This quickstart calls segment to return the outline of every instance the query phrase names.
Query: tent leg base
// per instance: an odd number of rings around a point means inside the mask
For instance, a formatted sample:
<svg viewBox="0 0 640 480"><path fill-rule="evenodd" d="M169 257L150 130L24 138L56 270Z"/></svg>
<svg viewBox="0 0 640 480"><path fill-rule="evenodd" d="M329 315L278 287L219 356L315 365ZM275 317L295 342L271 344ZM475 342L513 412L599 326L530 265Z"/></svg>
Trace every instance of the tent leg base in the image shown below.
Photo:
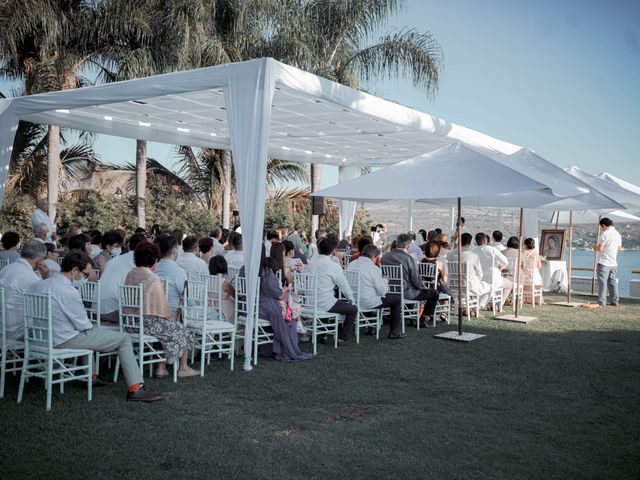
<svg viewBox="0 0 640 480"><path fill-rule="evenodd" d="M450 331L440 334L434 335L434 338L440 339L460 342L467 343L486 337L487 336L482 334L468 333L466 332L461 335L456 331Z"/></svg>
<svg viewBox="0 0 640 480"><path fill-rule="evenodd" d="M534 322L538 320L538 317L520 315L516 317L515 315L511 314L507 315L501 315L493 318L495 320L506 321L526 324Z"/></svg>

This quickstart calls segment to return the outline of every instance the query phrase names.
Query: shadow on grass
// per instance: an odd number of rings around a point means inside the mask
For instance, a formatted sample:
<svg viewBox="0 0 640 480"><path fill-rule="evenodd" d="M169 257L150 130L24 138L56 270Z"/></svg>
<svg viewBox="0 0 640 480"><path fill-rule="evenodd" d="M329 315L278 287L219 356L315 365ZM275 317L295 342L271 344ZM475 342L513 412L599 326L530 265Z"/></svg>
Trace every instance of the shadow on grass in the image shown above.
<svg viewBox="0 0 640 480"><path fill-rule="evenodd" d="M96 391L90 404L82 387L69 385L64 395L54 394L53 412L45 413L43 385L34 382L28 386L23 405L16 405L17 378L9 377L7 397L0 402L0 461L5 478L87 478L194 478L446 478L639 478L640 422L636 411L640 392L640 307L632 302L615 311L588 311L555 307L525 308L524 314L539 314L540 321L527 325L499 322L487 317L464 324L467 330L488 335L485 339L467 345L433 339L432 335L453 327L440 326L418 332L409 328L409 339L393 342L363 336L361 345L336 350L325 344L314 361L287 365L261 359L253 373L230 372L226 361L214 361L204 377L178 381L148 380L149 387L169 394L160 404L142 405L124 403L124 384Z"/></svg>

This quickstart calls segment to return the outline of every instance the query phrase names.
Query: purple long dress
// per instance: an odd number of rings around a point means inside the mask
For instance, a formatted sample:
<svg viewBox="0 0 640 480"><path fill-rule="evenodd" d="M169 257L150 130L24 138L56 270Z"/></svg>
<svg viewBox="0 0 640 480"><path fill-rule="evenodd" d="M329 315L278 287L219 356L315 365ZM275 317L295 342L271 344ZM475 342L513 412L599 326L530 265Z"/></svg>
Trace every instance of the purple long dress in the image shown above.
<svg viewBox="0 0 640 480"><path fill-rule="evenodd" d="M268 347L272 347L273 353L276 353L276 359L283 362L287 362L307 360L314 358L312 354L305 353L300 350L298 337L295 322L288 323L284 320L278 298L282 295L282 288L277 277L271 269L267 267L262 269L260 273L260 303L259 314L260 318L270 322L274 335L273 345L263 345L261 349L261 354L268 354Z"/></svg>

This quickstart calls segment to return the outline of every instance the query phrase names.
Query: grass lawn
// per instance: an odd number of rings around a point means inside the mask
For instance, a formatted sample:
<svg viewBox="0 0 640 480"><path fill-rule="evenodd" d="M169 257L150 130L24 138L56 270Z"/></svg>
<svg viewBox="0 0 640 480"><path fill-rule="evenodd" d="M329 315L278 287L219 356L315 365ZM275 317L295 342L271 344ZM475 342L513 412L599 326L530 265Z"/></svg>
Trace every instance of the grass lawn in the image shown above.
<svg viewBox="0 0 640 480"><path fill-rule="evenodd" d="M85 389L68 383L62 396L54 389L53 412L45 412L45 393L41 383L34 381L26 387L24 403L16 405L17 377L10 376L4 400L0 400L0 479L44 478L155 478L342 479L503 478L614 479L640 478L640 300L625 300L619 309L591 310L547 306L522 313L539 315L540 321L527 325L495 321L485 312L485 317L465 324L466 329L488 336L468 345L434 339L431 335L447 330L444 326L419 331L408 329L409 338L395 342L364 336L361 345L337 350L327 345L320 346L317 359L297 365L262 359L250 375L239 368L230 373L227 361L214 361L204 376L173 383L169 380L149 380L146 387L167 393L167 400L152 405L125 403L122 379L117 386L94 390L94 400L87 403Z"/></svg>

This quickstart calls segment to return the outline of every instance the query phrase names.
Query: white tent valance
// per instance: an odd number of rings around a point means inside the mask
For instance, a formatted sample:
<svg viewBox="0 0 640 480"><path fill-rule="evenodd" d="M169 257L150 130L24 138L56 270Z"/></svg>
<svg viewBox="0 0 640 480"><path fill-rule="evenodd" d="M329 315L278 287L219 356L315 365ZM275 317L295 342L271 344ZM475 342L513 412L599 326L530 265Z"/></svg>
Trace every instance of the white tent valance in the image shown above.
<svg viewBox="0 0 640 480"><path fill-rule="evenodd" d="M267 58L244 62L162 75L92 87L0 100L0 203L3 198L13 141L19 120L71 128L105 134L172 144L232 149L237 178L247 278L256 279L259 267L267 155L280 159L345 166L387 165L437 149L456 140L508 154L517 151L520 147L472 130L344 86ZM250 312L256 296L256 283L248 282L247 298ZM245 369L250 369L251 339L247 334L245 341ZM247 318L247 329L251 331L252 317Z"/></svg>

